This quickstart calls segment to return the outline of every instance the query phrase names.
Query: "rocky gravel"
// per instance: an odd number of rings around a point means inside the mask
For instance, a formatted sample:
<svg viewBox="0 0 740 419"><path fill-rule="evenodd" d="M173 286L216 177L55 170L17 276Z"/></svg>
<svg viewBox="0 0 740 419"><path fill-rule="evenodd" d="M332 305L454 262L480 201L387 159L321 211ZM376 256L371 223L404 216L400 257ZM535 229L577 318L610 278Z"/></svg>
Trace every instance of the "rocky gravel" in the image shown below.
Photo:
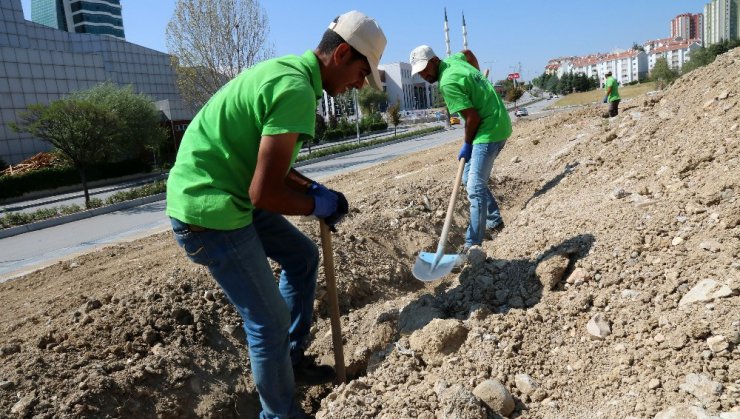
<svg viewBox="0 0 740 419"><path fill-rule="evenodd" d="M602 119L600 105L538 119L520 119L497 161L491 183L502 207L507 228L471 251L464 266L436 283L422 283L412 277L411 268L418 252L436 249L454 176L457 145L444 146L329 180L329 186L345 192L353 210L333 239L348 377L347 384L299 389L303 407L317 418L718 418L740 418L740 73L740 48L675 81L667 90L625 101L618 118ZM167 418L256 417L260 405L251 377L241 321L205 270L185 260L168 232L129 243L116 245L62 262L0 286L0 417L44 418L155 417ZM323 362L333 363L331 334L321 272L311 353ZM465 198L456 205L448 250L461 248L467 216ZM318 242L317 222L295 217L294 222Z"/></svg>

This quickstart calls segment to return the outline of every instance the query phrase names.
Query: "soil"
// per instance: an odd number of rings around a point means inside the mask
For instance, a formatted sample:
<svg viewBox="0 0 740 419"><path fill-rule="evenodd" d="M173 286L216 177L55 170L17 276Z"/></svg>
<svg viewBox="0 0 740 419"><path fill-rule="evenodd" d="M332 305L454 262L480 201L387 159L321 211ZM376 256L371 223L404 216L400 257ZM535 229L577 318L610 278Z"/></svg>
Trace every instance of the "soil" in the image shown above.
<svg viewBox="0 0 740 419"><path fill-rule="evenodd" d="M330 179L328 186L344 191L352 206L351 214L332 237L349 383L298 389L304 410L319 418L498 418L643 418L740 417L740 57L738 48L673 83L667 90L624 101L618 118L602 119L603 104L538 119L521 119L497 160L491 182L507 223L504 230L469 253L466 264L441 280L423 284L410 273L418 251L435 251L452 187L457 143ZM45 418L142 417L181 418L256 417L260 407L251 375L240 319L204 269L188 261L167 232L63 261L0 286L0 416ZM333 363L332 341L322 271L310 352L324 363ZM460 249L468 216L464 192L456 205L448 252ZM296 217L293 221L318 242L318 223Z"/></svg>

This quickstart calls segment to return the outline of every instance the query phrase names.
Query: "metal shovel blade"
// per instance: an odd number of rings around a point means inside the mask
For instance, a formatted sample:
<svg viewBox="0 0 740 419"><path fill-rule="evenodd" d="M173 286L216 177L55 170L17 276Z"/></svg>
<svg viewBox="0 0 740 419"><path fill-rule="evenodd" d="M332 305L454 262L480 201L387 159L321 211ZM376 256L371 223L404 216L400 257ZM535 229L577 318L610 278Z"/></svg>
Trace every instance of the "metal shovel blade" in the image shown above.
<svg viewBox="0 0 740 419"><path fill-rule="evenodd" d="M438 255L437 253L425 252L420 252L412 270L414 277L421 281L428 282L436 280L450 273L455 266L460 262L461 256L457 254Z"/></svg>

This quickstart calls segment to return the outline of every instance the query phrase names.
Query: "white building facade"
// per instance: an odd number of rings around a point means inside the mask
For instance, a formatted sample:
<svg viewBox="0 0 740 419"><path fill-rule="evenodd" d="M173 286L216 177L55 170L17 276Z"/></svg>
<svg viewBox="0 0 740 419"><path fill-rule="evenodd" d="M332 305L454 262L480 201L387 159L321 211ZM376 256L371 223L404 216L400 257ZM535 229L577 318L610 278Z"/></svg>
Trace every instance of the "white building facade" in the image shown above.
<svg viewBox="0 0 740 419"><path fill-rule="evenodd" d="M397 101L400 103L400 107L402 111L430 108L434 102L433 97L434 88L417 74L413 76L411 74L411 64L403 62L388 64L382 64L378 67L384 74L383 90L388 94L388 102L390 106Z"/></svg>
<svg viewBox="0 0 740 419"><path fill-rule="evenodd" d="M657 60L664 57L667 60L668 66L672 69L680 71L685 63L689 61L691 52L701 47L699 41L692 40L666 45L653 49L647 54L648 58L648 69L651 73Z"/></svg>

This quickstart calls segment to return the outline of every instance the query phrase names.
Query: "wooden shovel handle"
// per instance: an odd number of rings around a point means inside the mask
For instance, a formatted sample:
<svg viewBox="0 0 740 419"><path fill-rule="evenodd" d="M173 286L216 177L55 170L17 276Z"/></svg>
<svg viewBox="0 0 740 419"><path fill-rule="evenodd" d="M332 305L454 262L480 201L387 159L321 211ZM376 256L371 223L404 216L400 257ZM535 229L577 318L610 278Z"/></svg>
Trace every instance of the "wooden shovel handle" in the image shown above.
<svg viewBox="0 0 740 419"><path fill-rule="evenodd" d="M336 287L333 252L330 229L324 221L320 219L320 230L322 247L324 270L326 282L330 316L336 373L339 383L346 383L346 374L343 350L343 343L337 292Z"/></svg>
<svg viewBox="0 0 740 419"><path fill-rule="evenodd" d="M453 187L453 191L450 199L444 224L440 239L439 248L443 250L446 243L452 219L455 204L464 170L465 163L467 162L462 157L459 161L458 168Z"/></svg>

